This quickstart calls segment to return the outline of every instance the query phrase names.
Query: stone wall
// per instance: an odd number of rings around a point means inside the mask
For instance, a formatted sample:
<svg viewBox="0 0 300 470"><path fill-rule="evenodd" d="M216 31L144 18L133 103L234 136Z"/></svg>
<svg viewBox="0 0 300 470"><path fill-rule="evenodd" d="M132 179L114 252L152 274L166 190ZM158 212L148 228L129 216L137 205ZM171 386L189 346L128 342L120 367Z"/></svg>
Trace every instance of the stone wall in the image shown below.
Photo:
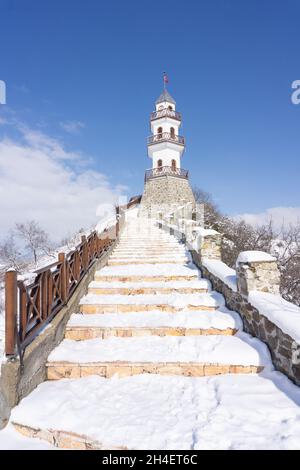
<svg viewBox="0 0 300 470"><path fill-rule="evenodd" d="M268 346L275 368L286 375L299 386L300 384L300 344L269 319L249 302L248 297L250 291L258 291L271 294L279 295L280 276L276 261L271 257L264 253L252 252L255 256L251 259L251 252L247 252L250 258L243 262L238 259L236 274L236 283L231 287L222 279L205 267L204 259L219 261L220 272L228 267L221 261L221 248L222 236L217 232L200 228L198 239L190 240L185 240L185 235L178 227L174 227L171 232L178 238L185 241L194 262L199 268L204 278L210 279L213 289L224 295L227 308L231 310L238 312L242 318L244 330L262 341ZM170 227L161 223L161 229L170 232ZM261 259L255 259L259 254L263 255ZM282 313L283 317L287 313L283 309Z"/></svg>
<svg viewBox="0 0 300 470"><path fill-rule="evenodd" d="M195 201L193 193L188 180L174 176L168 175L164 175L150 179L145 183L144 191L141 202L139 214L142 216L150 216L152 212L155 217L157 211L164 210L163 207L167 212L169 207L176 205L183 204L190 202L195 206Z"/></svg>
<svg viewBox="0 0 300 470"><path fill-rule="evenodd" d="M300 365L299 361L300 355L300 344L296 342L293 338L286 333L282 331L279 327L260 312L248 301L247 296L239 291L232 290L225 282L215 275L210 272L201 262L201 255L192 249L191 253L193 260L202 272L203 276L211 282L214 290L223 294L227 307L239 313L243 321L244 330L250 334L258 338L268 346L274 367L285 374L298 385L300 385ZM271 263L262 270L262 263L258 263L258 270L260 273L264 272L266 279L268 276L268 272L274 273L270 275L278 281L276 273L277 269L276 262L271 268ZM237 271L237 286L242 285L239 281L239 271ZM263 287L266 287L264 282ZM285 315L283 310L282 315ZM246 290L248 293L248 286Z"/></svg>
<svg viewBox="0 0 300 470"><path fill-rule="evenodd" d="M108 257L115 246L111 246L107 252L93 264L89 271L81 281L68 303L54 318L51 322L35 339L30 345L26 348L23 361L25 365L22 372L19 359L11 360L2 364L1 368L0 385L0 429L6 424L9 418L11 408L16 405L19 401L30 393L37 385L46 380L46 363L48 356L53 349L61 342L64 337L66 325L72 313L79 312L79 304L81 297L87 293L88 285L94 278L95 271L100 269L107 264Z"/></svg>

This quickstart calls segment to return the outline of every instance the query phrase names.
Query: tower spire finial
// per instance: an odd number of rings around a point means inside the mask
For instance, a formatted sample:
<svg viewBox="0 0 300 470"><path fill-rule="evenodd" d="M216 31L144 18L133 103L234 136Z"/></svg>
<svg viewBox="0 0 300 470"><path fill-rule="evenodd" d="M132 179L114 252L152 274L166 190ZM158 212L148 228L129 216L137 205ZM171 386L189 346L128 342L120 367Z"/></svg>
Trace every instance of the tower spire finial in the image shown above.
<svg viewBox="0 0 300 470"><path fill-rule="evenodd" d="M169 82L168 77L166 73L167 72L163 72L163 78L164 90L166 90L166 84Z"/></svg>

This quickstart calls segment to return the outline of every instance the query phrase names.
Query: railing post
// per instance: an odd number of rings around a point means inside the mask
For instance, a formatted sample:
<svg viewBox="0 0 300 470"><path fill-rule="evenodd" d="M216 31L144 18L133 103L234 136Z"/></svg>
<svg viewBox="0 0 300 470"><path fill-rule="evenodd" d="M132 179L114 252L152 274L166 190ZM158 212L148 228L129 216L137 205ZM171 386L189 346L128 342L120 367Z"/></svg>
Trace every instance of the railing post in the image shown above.
<svg viewBox="0 0 300 470"><path fill-rule="evenodd" d="M119 206L116 206L116 238L118 238L120 229L120 223L119 218L120 214L120 210Z"/></svg>
<svg viewBox="0 0 300 470"><path fill-rule="evenodd" d="M64 304L67 300L67 285L66 270L65 253L59 253L58 256L58 260L61 264L60 271L60 280L61 298Z"/></svg>
<svg viewBox="0 0 300 470"><path fill-rule="evenodd" d="M87 242L86 237L84 234L81 238L81 242L83 243L83 263L84 271L86 271L88 262L87 259Z"/></svg>
<svg viewBox="0 0 300 470"><path fill-rule="evenodd" d="M15 332L17 316L17 273L14 269L6 272L5 277L5 353L7 356L11 356L15 355L15 349L16 341Z"/></svg>

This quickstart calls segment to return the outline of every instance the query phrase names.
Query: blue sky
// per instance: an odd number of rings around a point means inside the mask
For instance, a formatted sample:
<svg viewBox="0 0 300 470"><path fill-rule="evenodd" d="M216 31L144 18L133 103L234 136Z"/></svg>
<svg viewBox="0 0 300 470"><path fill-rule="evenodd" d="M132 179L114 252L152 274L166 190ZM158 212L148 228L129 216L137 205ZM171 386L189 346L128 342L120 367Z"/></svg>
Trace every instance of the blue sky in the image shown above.
<svg viewBox="0 0 300 470"><path fill-rule="evenodd" d="M299 177L300 163L300 107L291 103L291 83L299 78L300 35L299 24L300 4L299 0L232 0L142 1L50 0L41 2L36 0L0 0L0 78L7 84L7 105L0 107L0 119L11 111L26 125L60 141L68 151L74 150L89 157L89 168L107 175L112 186L127 185L129 194L142 193L144 170L151 166L146 149L146 137L149 133L149 115L162 88L162 72L166 70L169 77L169 90L177 102L177 109L183 113L182 134L186 136L187 146L181 166L190 170L191 183L211 192L222 210L229 214L262 212L271 207L300 207ZM17 137L13 128L1 125L0 136Z"/></svg>

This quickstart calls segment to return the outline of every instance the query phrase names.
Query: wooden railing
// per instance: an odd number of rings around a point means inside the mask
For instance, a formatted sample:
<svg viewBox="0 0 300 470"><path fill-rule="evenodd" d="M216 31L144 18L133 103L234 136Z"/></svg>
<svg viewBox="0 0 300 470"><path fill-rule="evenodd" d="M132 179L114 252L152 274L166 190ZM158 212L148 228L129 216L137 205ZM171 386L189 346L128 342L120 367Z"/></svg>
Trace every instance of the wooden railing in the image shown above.
<svg viewBox="0 0 300 470"><path fill-rule="evenodd" d="M173 110L171 110L167 108L164 108L166 109L155 111L157 112L152 112L150 116L151 121L154 120L165 117L169 117L174 119L177 120L181 121L181 115L180 113Z"/></svg>
<svg viewBox="0 0 300 470"><path fill-rule="evenodd" d="M182 145L185 145L185 140L183 136L175 135L171 133L167 132L163 132L161 133L155 134L148 137L147 141L148 145L149 145L165 141L167 141Z"/></svg>
<svg viewBox="0 0 300 470"><path fill-rule="evenodd" d="M153 178L167 175L188 179L188 170L187 170L180 168L174 168L170 166L161 166L163 167L159 167L146 170L145 175L145 182Z"/></svg>
<svg viewBox="0 0 300 470"><path fill-rule="evenodd" d="M17 272L13 270L6 271L5 286L5 352L7 356L14 356L17 351L21 358L25 348L36 336L55 316L66 304L71 297L80 282L97 258L104 254L114 241L112 234L105 238L100 238L95 230L87 237L83 235L79 245L72 251L66 254L60 253L57 261L36 271L34 281L28 285L17 279ZM119 217L114 229L117 234L120 221Z"/></svg>

